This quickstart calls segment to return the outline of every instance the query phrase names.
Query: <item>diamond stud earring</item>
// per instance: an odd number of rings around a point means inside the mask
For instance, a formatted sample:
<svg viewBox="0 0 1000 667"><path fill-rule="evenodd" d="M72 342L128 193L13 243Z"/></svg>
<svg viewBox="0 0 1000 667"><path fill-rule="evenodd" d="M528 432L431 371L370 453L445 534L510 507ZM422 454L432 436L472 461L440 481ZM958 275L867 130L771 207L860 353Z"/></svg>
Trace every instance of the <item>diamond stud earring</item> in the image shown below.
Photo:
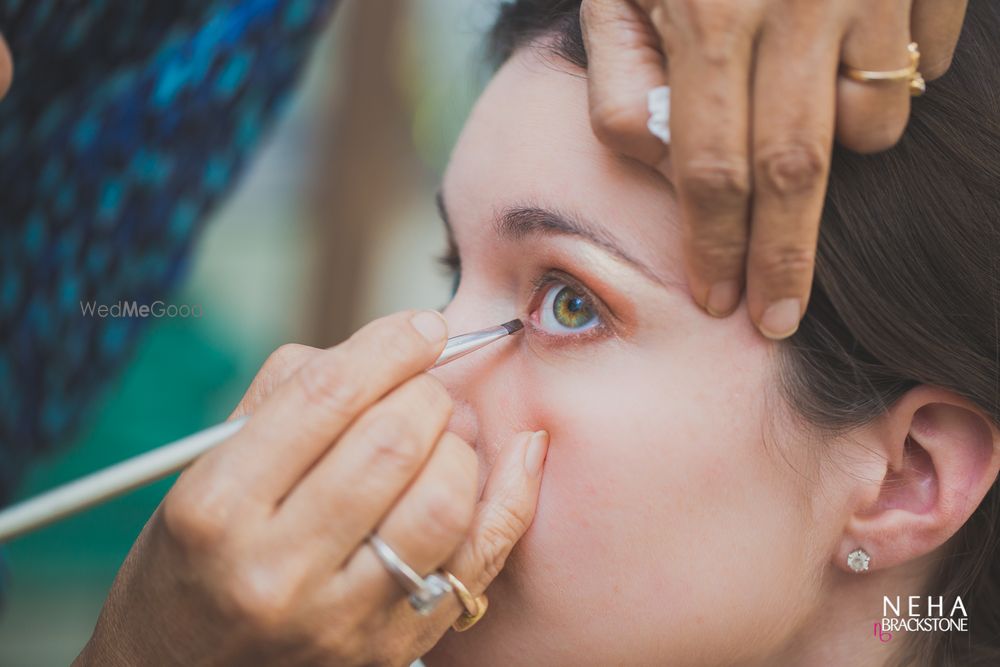
<svg viewBox="0 0 1000 667"><path fill-rule="evenodd" d="M855 573L865 572L869 570L869 567L871 558L869 554L862 549L858 548L851 552L847 557L847 564Z"/></svg>

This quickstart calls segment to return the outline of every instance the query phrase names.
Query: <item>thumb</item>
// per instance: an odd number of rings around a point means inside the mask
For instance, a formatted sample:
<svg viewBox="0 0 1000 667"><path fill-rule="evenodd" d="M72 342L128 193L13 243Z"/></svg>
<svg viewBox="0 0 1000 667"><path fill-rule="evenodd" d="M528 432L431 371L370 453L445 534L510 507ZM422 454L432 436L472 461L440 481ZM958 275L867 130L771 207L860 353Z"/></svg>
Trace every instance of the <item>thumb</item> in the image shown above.
<svg viewBox="0 0 1000 667"><path fill-rule="evenodd" d="M468 540L454 555L451 571L476 595L481 594L501 571L512 548L528 529L534 517L549 440L547 431L519 433L503 447L489 475L476 510Z"/></svg>
<svg viewBox="0 0 1000 667"><path fill-rule="evenodd" d="M467 539L452 556L446 567L475 597L480 596L502 569L511 550L528 529L534 517L549 439L546 431L518 433L502 448L484 486ZM443 604L429 617L417 617L407 603L401 600L390 613L401 621L389 623L393 630L393 641L385 645L390 651L405 656L422 655L436 643L463 611L456 596L450 604ZM400 665L407 662L392 660Z"/></svg>
<svg viewBox="0 0 1000 667"><path fill-rule="evenodd" d="M226 421L250 414L283 383L302 367L305 363L323 351L309 346L294 344L285 344L275 350L266 360L248 388L241 400Z"/></svg>

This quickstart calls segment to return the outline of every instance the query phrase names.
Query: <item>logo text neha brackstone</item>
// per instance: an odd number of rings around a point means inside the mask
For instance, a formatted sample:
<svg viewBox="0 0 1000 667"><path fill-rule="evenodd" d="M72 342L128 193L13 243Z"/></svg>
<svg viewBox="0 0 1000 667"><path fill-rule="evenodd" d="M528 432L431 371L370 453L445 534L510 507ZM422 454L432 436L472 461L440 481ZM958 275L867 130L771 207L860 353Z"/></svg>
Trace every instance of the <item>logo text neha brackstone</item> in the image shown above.
<svg viewBox="0 0 1000 667"><path fill-rule="evenodd" d="M893 633L900 631L914 632L919 631L950 631L967 632L969 621L965 605L960 596L956 597L953 602L947 605L944 596L908 596L908 598L883 596L883 618L873 623L873 635L881 641L886 642L892 639Z"/></svg>

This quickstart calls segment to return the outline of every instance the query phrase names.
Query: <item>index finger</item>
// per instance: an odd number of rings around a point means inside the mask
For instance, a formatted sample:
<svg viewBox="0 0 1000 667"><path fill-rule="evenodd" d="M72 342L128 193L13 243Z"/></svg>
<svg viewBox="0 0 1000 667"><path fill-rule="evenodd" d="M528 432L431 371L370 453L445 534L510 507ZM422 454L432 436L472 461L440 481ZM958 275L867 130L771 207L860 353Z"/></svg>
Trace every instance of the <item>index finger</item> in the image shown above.
<svg viewBox="0 0 1000 667"><path fill-rule="evenodd" d="M443 317L435 311L407 311L376 320L358 331L345 342L317 354L290 377L273 395L263 402L239 433L200 459L192 469L192 474L211 474L216 471L225 476L227 483L249 491L259 500L278 502L336 440L357 415L403 382L431 366L440 354L446 341L447 327Z"/></svg>
<svg viewBox="0 0 1000 667"><path fill-rule="evenodd" d="M833 140L838 35L824 35L819 25L830 25L818 19L815 31L803 20L764 31L758 48L754 106L754 192L752 228L748 264L747 305L751 318L764 336L778 341L795 333L806 308L812 282L821 211L823 206Z"/></svg>
<svg viewBox="0 0 1000 667"><path fill-rule="evenodd" d="M670 59L671 99L671 132L673 171L681 211L685 265L694 300L714 316L727 316L737 307L742 290L747 242L748 206L750 188L748 104L751 54L758 21L753 3L739 4L680 2L678 14L670 19L677 27L656 24L661 33L669 32L672 37L666 48Z"/></svg>

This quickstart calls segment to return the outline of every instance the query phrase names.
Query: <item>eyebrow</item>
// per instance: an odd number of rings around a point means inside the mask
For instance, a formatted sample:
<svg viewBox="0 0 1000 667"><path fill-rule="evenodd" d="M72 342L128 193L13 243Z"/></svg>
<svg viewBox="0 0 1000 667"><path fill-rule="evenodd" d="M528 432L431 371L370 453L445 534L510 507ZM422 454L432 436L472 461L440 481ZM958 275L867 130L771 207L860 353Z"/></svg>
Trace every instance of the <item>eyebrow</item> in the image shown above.
<svg viewBox="0 0 1000 667"><path fill-rule="evenodd" d="M494 221L494 230L499 238L519 241L534 235L559 235L576 237L600 248L631 266L659 285L666 286L666 282L650 267L629 253L609 234L601 228L575 216L551 209L535 206L520 205L503 209ZM442 191L438 190L435 199L440 216L446 227L449 237L453 239L451 223L448 216Z"/></svg>

